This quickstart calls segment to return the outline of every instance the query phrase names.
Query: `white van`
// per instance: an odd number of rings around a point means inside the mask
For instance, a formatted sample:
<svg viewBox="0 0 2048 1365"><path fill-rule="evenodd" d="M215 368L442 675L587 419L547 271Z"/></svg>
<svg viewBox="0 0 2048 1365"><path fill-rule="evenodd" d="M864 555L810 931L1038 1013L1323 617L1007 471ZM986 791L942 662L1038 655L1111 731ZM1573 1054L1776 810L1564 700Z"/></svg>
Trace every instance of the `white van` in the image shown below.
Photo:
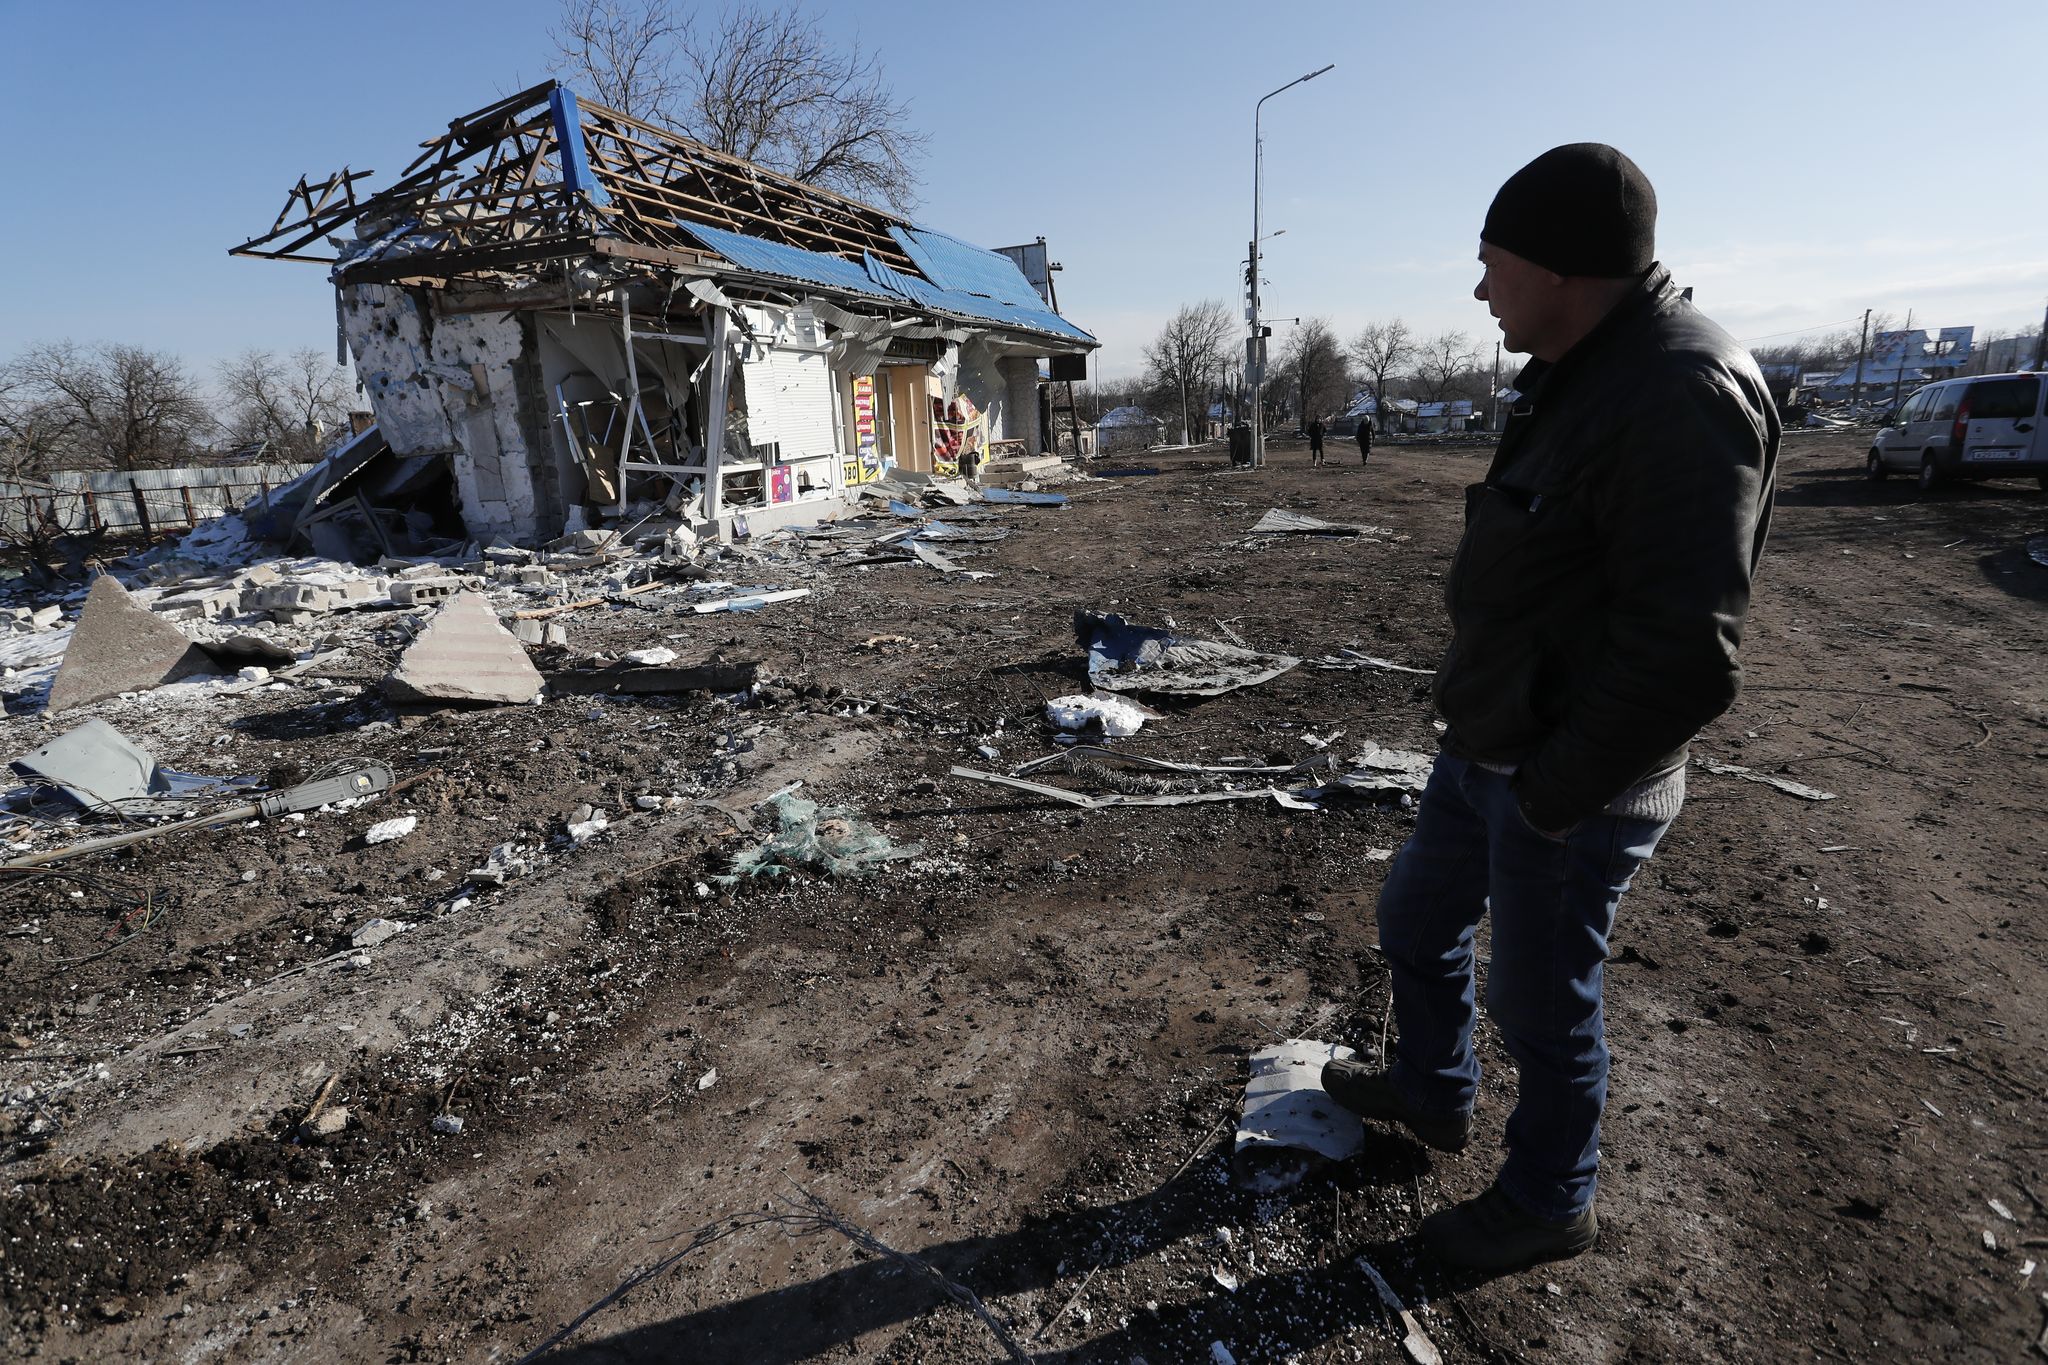
<svg viewBox="0 0 2048 1365"><path fill-rule="evenodd" d="M1916 471L1921 490L1931 489L1944 480L1973 480L2031 475L2048 491L2048 421L2044 421L2043 402L2048 395L2048 376L2029 372L1949 379L1921 387L1906 400L1891 424L1878 432L1867 458L1868 478L1879 481L1892 472Z"/></svg>

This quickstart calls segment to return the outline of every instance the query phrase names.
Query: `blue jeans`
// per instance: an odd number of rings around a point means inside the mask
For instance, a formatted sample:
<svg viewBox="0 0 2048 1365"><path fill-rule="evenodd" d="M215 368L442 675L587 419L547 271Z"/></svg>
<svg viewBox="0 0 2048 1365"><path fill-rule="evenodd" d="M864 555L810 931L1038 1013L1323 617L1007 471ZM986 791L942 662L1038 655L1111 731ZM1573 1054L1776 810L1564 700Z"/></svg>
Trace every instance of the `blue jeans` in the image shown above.
<svg viewBox="0 0 2048 1365"><path fill-rule="evenodd" d="M1567 1220L1591 1205L1596 1189L1599 1127L1609 1071L1601 998L1603 966L1618 903L1638 867L1650 857L1669 822L1597 814L1557 841L1537 832L1522 818L1508 777L1448 755L1438 756L1422 797L1415 830L1393 864L1378 902L1379 936L1391 970L1397 1036L1390 1080L1409 1102L1436 1114L1470 1113L1482 1070L1472 1045L1475 1008L1473 941L1478 922L1490 909L1494 925L1485 1003L1519 1072L1519 1100L1506 1125L1507 1158L1499 1179L1508 1195L1541 1218Z"/></svg>

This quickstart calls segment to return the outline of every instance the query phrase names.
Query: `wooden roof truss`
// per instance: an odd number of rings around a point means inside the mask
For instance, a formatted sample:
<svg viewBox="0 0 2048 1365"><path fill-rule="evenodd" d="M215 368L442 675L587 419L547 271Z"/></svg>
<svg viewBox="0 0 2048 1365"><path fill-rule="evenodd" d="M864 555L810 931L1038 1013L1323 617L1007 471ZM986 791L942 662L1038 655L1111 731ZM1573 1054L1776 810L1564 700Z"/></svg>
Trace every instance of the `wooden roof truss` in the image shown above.
<svg viewBox="0 0 2048 1365"><path fill-rule="evenodd" d="M890 231L906 221L838 194L791 179L603 106L585 103L551 80L453 120L446 133L421 144L422 151L391 186L359 199L355 184L374 172L343 170L316 183L302 176L270 230L231 249L231 254L336 263L341 255L314 245L350 227L360 241L394 234L401 239L344 267L341 275L352 280L533 271L572 255L602 254L645 262L696 263L711 259L681 226L686 219L857 262L868 252L900 271L918 273Z"/></svg>

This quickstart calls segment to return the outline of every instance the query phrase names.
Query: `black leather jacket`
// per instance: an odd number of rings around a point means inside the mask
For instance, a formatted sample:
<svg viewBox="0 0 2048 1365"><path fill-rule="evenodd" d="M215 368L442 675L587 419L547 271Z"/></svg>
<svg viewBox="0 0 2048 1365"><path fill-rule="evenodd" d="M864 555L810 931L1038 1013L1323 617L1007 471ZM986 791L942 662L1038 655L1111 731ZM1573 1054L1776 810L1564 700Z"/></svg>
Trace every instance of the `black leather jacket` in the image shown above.
<svg viewBox="0 0 2048 1365"><path fill-rule="evenodd" d="M1538 829L1560 830L1587 818L1645 777L1683 762L1691 736L1730 706L1740 687L1737 653L1751 585L1767 532L1781 426L1760 374L1748 353L1683 299L1661 266L1654 266L1633 293L1555 365L1535 360L1515 380L1519 391L1486 481L1467 488L1465 531L1445 588L1454 634L1434 684L1448 752L1470 759L1517 765L1516 788L1524 814Z"/></svg>

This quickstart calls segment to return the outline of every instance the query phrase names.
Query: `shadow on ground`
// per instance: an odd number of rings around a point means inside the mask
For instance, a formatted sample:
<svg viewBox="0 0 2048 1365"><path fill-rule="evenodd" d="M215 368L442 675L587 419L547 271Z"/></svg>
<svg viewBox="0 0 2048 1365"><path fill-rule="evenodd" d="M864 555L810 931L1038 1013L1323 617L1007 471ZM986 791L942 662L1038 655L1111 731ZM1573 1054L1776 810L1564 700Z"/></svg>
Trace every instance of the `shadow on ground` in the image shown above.
<svg viewBox="0 0 2048 1365"><path fill-rule="evenodd" d="M746 1360L756 1365L785 1365L852 1348L861 1336L924 1316L946 1301L938 1291L884 1260L865 1260L808 1280L581 1344L570 1342L540 1358L550 1365L604 1365L677 1360ZM919 1250L920 1257L994 1306L1009 1295L1051 1289L1086 1265L1111 1269L1143 1260L1170 1244L1253 1218L1261 1198L1236 1190L1223 1177L1225 1161L1213 1154L1175 1181L1128 1201L1029 1221L1014 1231L955 1240ZM1351 1265L1356 1254L1370 1256L1403 1298L1424 1293L1414 1252L1404 1239L1363 1248L1327 1265L1254 1279L1235 1294L1145 1315L1099 1340L1045 1358L1127 1360L1139 1343L1157 1344L1223 1332L1226 1323L1287 1323L1299 1346L1381 1318L1371 1287ZM1429 1166L1427 1154L1410 1141L1369 1133L1366 1150L1332 1177L1344 1189L1408 1185ZM1291 1202L1323 1199L1330 1180L1315 1180L1279 1197ZM1014 1335L1027 1342L1040 1322L1013 1323Z"/></svg>

